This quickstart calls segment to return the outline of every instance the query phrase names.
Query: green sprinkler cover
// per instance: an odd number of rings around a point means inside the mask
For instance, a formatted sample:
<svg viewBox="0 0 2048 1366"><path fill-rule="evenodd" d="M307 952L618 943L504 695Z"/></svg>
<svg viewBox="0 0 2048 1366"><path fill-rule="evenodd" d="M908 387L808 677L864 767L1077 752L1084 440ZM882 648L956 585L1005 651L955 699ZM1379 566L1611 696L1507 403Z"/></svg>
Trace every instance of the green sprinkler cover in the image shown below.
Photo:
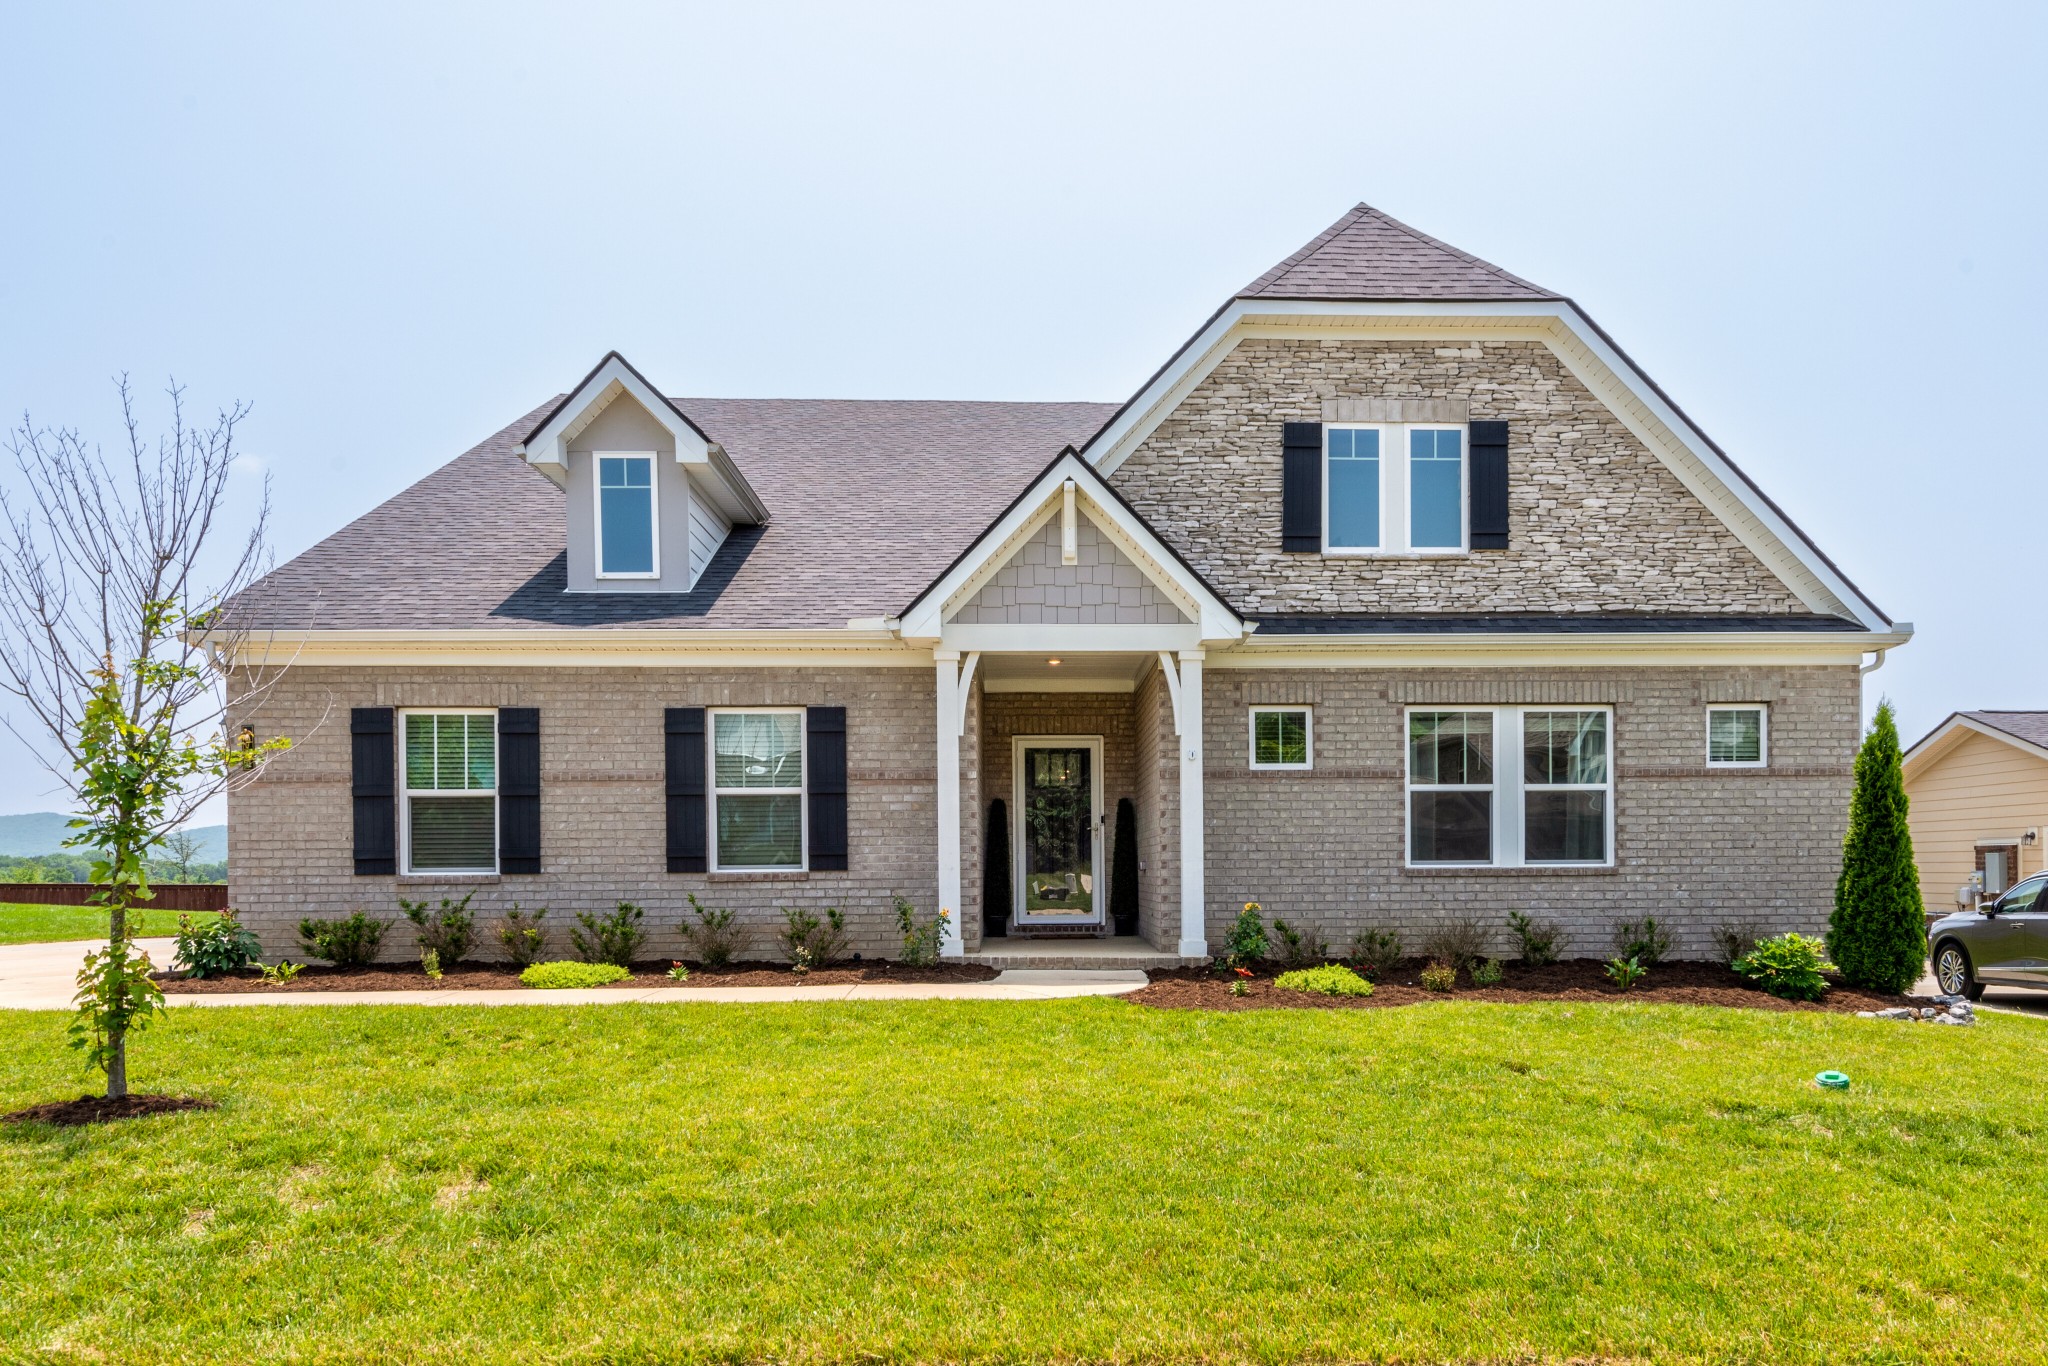
<svg viewBox="0 0 2048 1366"><path fill-rule="evenodd" d="M1851 1081L1847 1075L1839 1071L1828 1070L1817 1074L1815 1081L1824 1088L1839 1089L1848 1089Z"/></svg>

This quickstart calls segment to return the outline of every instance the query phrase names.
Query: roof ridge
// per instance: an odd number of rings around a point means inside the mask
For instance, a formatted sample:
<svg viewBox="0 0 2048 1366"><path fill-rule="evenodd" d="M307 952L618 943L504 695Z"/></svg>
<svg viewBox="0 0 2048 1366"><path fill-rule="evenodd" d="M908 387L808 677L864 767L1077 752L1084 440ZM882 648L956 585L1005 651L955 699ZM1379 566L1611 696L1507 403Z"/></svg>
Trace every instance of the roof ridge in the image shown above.
<svg viewBox="0 0 2048 1366"><path fill-rule="evenodd" d="M1370 206L1361 200L1331 225L1283 260L1263 273L1241 291L1237 297L1246 297L1311 258L1329 244L1364 213L1372 211Z"/></svg>
<svg viewBox="0 0 2048 1366"><path fill-rule="evenodd" d="M1449 253L1486 270L1512 283L1555 297L1555 292L1518 276L1498 265L1399 220L1362 201L1354 208L1354 213L1361 211L1418 240Z"/></svg>
<svg viewBox="0 0 2048 1366"><path fill-rule="evenodd" d="M1315 273L1313 263L1333 248L1341 248L1363 223L1383 232L1397 233L1415 245L1474 271L1497 283L1506 293L1499 297L1535 297L1554 301L1566 297L1400 220L1362 200L1322 232L1238 292L1234 298L1289 297L1285 290L1278 290L1279 282L1290 276ZM1490 287L1468 280L1458 293L1425 292L1421 297L1484 299L1494 297ZM1377 295L1355 296L1346 291L1335 294L1325 284L1297 278L1296 283L1309 292L1299 297L1373 297ZM1350 243L1362 259L1371 259L1375 245L1368 240ZM1329 268L1342 274L1348 265L1342 256L1334 254ZM1408 290L1397 288L1385 297L1413 297Z"/></svg>

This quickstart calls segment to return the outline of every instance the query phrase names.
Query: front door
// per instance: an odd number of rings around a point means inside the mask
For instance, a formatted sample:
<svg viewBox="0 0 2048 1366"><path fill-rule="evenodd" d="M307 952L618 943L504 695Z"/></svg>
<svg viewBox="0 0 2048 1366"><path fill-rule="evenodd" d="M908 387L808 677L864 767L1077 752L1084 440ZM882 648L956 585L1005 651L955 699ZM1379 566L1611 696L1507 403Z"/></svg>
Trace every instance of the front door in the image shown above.
<svg viewBox="0 0 2048 1366"><path fill-rule="evenodd" d="M1019 924L1101 924L1103 891L1100 863L1101 741L1099 737L1018 737L1014 744L1016 833Z"/></svg>

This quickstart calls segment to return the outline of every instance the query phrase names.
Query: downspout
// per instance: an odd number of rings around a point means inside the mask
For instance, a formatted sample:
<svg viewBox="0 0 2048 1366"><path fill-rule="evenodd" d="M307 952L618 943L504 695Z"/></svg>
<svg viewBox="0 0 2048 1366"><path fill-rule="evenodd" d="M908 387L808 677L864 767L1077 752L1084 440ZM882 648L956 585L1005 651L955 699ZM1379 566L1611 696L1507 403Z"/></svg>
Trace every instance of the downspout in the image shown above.
<svg viewBox="0 0 2048 1366"><path fill-rule="evenodd" d="M1880 668L1884 664L1886 655L1890 646L1875 649L1873 661L1867 665L1859 665L1859 675L1866 676Z"/></svg>

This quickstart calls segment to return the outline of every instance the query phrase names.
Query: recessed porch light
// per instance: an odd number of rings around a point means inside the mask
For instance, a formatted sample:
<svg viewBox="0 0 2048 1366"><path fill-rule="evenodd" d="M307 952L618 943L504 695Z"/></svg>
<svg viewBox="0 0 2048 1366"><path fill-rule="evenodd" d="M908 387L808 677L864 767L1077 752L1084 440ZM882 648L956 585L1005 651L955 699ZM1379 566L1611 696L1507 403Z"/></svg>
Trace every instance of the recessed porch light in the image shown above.
<svg viewBox="0 0 2048 1366"><path fill-rule="evenodd" d="M1049 666L1056 666L1060 665L1062 661L1058 658L1050 658L1046 661Z"/></svg>

